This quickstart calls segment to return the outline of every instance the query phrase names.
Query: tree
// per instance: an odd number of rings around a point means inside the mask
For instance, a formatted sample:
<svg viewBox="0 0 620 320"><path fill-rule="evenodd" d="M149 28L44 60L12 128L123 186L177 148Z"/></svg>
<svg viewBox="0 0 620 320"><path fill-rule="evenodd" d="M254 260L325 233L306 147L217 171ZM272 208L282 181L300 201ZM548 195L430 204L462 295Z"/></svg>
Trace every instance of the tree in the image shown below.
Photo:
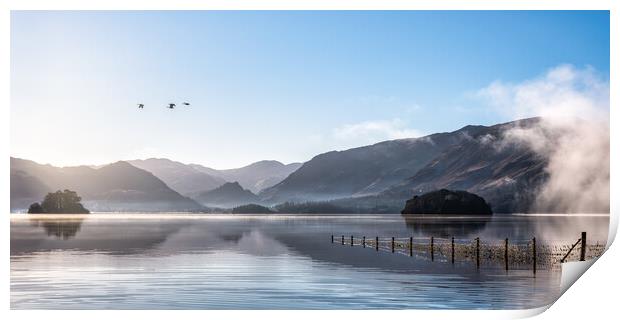
<svg viewBox="0 0 620 320"><path fill-rule="evenodd" d="M41 205L37 202L32 204L31 204L28 210L28 213L44 213L44 211Z"/></svg>
<svg viewBox="0 0 620 320"><path fill-rule="evenodd" d="M30 206L29 213L90 213L80 202L82 198L74 191L65 189L63 192L59 190L55 192L47 194L41 204L35 203Z"/></svg>

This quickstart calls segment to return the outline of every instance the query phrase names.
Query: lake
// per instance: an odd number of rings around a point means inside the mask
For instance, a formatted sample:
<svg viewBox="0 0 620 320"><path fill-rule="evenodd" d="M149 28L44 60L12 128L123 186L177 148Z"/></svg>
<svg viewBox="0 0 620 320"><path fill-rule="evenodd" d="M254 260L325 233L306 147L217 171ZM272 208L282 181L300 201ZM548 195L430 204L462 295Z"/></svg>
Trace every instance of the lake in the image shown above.
<svg viewBox="0 0 620 320"><path fill-rule="evenodd" d="M458 261L454 264L441 259L430 260L426 255L416 254L412 257L387 251L339 244L341 235L426 238L432 236L441 239L453 236L462 242L479 236L484 242L499 243L505 238L521 243L535 237L539 243L574 243L583 231L587 231L588 243L606 243L610 216L498 215L491 217L404 217L397 215L267 215L159 214L101 214L75 216L11 214L10 296L12 309L518 309L539 307L553 302L560 293L560 270L540 270L535 275L527 267L505 271L500 264L483 264L478 270L472 261ZM331 243L331 235L336 235L337 243Z"/></svg>

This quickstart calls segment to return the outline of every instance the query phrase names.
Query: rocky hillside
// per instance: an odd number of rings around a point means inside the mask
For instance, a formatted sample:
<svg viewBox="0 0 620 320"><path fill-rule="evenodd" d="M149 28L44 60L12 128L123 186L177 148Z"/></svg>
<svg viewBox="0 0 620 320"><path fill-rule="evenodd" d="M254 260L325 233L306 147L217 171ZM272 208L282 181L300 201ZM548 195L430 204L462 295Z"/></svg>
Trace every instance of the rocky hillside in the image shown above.
<svg viewBox="0 0 620 320"><path fill-rule="evenodd" d="M529 127L537 124L540 119L534 118L490 126L467 126L453 132L434 134L420 138L395 140L338 152L334 151L316 156L280 183L258 194L268 203L277 203L287 201L302 201L333 200L334 204L361 211L399 212L407 199L433 190L444 189L464 190L483 196L491 205L494 212L527 212L534 198L536 190L547 178L545 170L547 160L539 156L523 145L503 141L505 132L516 127Z"/></svg>

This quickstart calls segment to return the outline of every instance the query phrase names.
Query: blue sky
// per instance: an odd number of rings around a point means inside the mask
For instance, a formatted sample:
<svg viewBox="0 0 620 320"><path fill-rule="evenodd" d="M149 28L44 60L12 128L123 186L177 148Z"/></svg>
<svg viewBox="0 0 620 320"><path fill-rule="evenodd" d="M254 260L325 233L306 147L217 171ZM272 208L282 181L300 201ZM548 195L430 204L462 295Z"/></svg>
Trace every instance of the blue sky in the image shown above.
<svg viewBox="0 0 620 320"><path fill-rule="evenodd" d="M221 168L241 166L258 160L305 161L318 153L349 148L384 140L454 130L468 124L491 124L512 120L510 114L487 106L474 94L494 82L524 83L562 64L594 70L601 79L609 80L609 12L475 12L337 12L207 12L203 11L147 12L36 12L16 11L11 14L11 155L59 165L100 164L122 159L163 157ZM190 108L164 109L166 102L192 102ZM146 103L145 109L137 110L135 103Z"/></svg>

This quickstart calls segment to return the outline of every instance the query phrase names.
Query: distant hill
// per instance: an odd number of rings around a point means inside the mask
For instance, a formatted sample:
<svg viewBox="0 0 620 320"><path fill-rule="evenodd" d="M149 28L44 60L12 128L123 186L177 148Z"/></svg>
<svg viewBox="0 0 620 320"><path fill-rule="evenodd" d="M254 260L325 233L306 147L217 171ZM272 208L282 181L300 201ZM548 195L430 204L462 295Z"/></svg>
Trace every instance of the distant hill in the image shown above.
<svg viewBox="0 0 620 320"><path fill-rule="evenodd" d="M540 119L534 118L486 127L470 135L468 139L460 144L451 147L411 177L383 192L381 196L400 200L410 198L414 195L440 189L465 190L479 195L486 199L492 207L493 211L498 213L517 212L527 212L533 202L537 188L543 184L548 177L545 171L547 160L539 156L524 145L518 144L505 144L499 145L495 142L500 141L504 132L516 126L521 127L528 127L536 124Z"/></svg>
<svg viewBox="0 0 620 320"><path fill-rule="evenodd" d="M495 213L528 212L531 208L537 191L547 180L547 160L533 152L525 144L505 143L504 136L508 130L530 128L539 124L540 118L531 118L491 126L471 125L452 132L436 133L425 137L393 140L341 151L333 151L317 155L307 162L285 165L276 161L261 161L239 169L218 170L194 164L184 164L165 159L131 160L133 164L121 162L97 168L85 166L61 168L37 164L31 161L11 158L11 209L24 208L48 192L66 188L77 191L83 198L86 206L95 211L101 210L103 204L114 204L111 208L119 208L121 203L128 209L160 211L169 203L171 208L190 208L201 207L198 203L180 195L178 191L208 206L230 208L246 204L274 205L288 203L316 205L326 203L335 208L345 208L350 212L397 213L403 209L406 200L430 191L439 189L462 190L479 195L485 199ZM550 133L550 137L561 136L559 132ZM94 207L89 201L96 201Z"/></svg>
<svg viewBox="0 0 620 320"><path fill-rule="evenodd" d="M434 134L419 138L387 141L368 146L341 151L334 151L316 156L280 183L259 193L265 202L269 204L291 201L299 202L332 200L332 204L355 209L361 212L398 212L403 208L405 201L415 195L443 188L463 190L483 196L491 205L494 212L527 212L534 199L534 191L548 178L544 170L548 162L525 146L516 144L499 145L505 131L516 126L526 127L538 124L539 117L490 126L467 126L453 132Z"/></svg>
<svg viewBox="0 0 620 320"><path fill-rule="evenodd" d="M205 192L216 188L227 182L237 182L244 188L256 193L265 188L273 186L284 179L291 173L300 167L302 163L293 163L285 165L280 162L272 160L260 161L241 168L221 170L214 169L196 164L187 164L163 158L151 158L143 160L128 160L129 163L139 168L149 171L162 180L173 189L186 196L193 197Z"/></svg>
<svg viewBox="0 0 620 320"><path fill-rule="evenodd" d="M212 190L224 184L227 181L218 176L201 171L189 165L167 159L159 158L151 158L144 160L133 160L127 161L132 165L150 172L163 181L170 187L176 191L188 197L192 197L206 191Z"/></svg>
<svg viewBox="0 0 620 320"><path fill-rule="evenodd" d="M197 196L195 199L206 206L230 208L248 204L257 203L261 201L255 194L248 190L243 188L238 182L228 182L213 190L205 192Z"/></svg>
<svg viewBox="0 0 620 320"><path fill-rule="evenodd" d="M412 176L447 149L464 141L468 135L473 134L481 128L472 126L450 133L439 133L420 138L403 139L381 142L373 145L355 148L342 151L333 151L317 155L275 186L263 190L258 194L269 203L279 203L285 201L303 202L308 201L320 201L348 197L357 197L378 194Z"/></svg>
<svg viewBox="0 0 620 320"><path fill-rule="evenodd" d="M263 189L273 186L283 180L294 171L301 167L302 163L296 163L284 164L278 161L272 160L266 160L257 162L244 167L233 169L217 170L194 164L190 166L204 173L219 177L229 182L238 182L244 188L256 193Z"/></svg>
<svg viewBox="0 0 620 320"><path fill-rule="evenodd" d="M126 162L121 161L95 169L87 166L69 167L56 167L49 165L42 165L32 161L16 158L11 158L11 210L22 210L27 208L28 202L40 201L47 192L68 189L74 190L82 196L84 205L93 211L200 211L203 207L193 200L183 196L171 189L162 181L149 172L135 167Z"/></svg>
<svg viewBox="0 0 620 320"><path fill-rule="evenodd" d="M39 201L52 189L35 176L31 175L24 171L11 169L10 172L10 188L11 192L10 201L10 211L22 209L23 210L28 208L33 203Z"/></svg>

